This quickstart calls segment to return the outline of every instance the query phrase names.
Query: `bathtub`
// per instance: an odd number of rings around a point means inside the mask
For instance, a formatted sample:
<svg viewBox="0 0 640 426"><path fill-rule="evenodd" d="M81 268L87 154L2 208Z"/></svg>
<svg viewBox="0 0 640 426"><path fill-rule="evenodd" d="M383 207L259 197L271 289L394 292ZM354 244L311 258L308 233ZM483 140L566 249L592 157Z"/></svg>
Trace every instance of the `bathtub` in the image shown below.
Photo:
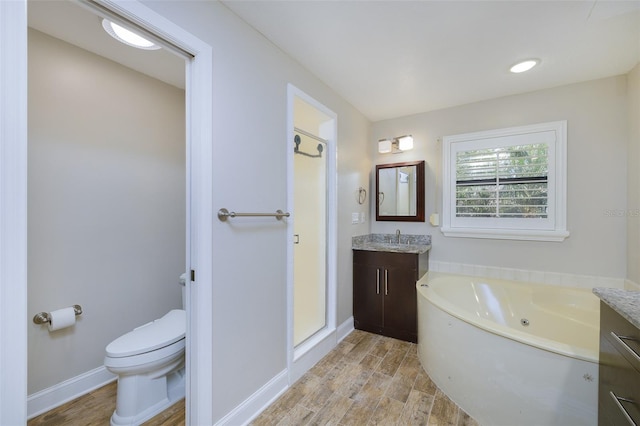
<svg viewBox="0 0 640 426"><path fill-rule="evenodd" d="M538 426L597 425L597 413L599 329L599 300L590 290L510 281L434 272L428 272L418 283L418 353L422 366L438 387L471 416L484 426L534 425Z"/></svg>

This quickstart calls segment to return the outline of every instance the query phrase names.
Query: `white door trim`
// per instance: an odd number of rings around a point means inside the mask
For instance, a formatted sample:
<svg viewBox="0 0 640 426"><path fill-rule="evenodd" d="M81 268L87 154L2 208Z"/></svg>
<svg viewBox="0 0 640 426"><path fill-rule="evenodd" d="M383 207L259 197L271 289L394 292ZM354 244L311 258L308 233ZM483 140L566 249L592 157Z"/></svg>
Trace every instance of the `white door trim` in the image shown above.
<svg viewBox="0 0 640 426"><path fill-rule="evenodd" d="M0 385L0 424L22 424L26 423L27 373L27 304L27 252L26 248L27 188L27 33L26 0L0 1L0 137L0 327L0 371L4 372ZM187 263L196 273L196 283L191 283L187 296L188 319L187 324L187 424L213 424L212 395L212 265L212 219L213 215L212 160L212 122L213 100L212 77L213 68L212 47L137 1L95 0L81 2L104 8L127 19L161 38L170 42L195 56L187 65L186 107L188 190L187 216L190 228L190 245L187 249Z"/></svg>
<svg viewBox="0 0 640 426"><path fill-rule="evenodd" d="M0 382L0 425L26 424L27 368L27 250L26 246L27 236L27 84L27 18L25 1L0 1L0 180L0 369L3 373Z"/></svg>
<svg viewBox="0 0 640 426"><path fill-rule="evenodd" d="M293 212L292 219L288 221L287 230L287 364L289 375L289 383L292 384L306 372L313 365L337 345L337 208L337 114L293 85L287 84L287 140L291 143L286 143L287 167L287 211ZM298 347L294 349L293 328L293 311L294 267L293 257L294 251L293 237L295 217L294 198L294 153L293 149L294 129L294 100L297 96L332 119L320 137L327 140L327 254L327 323L325 328Z"/></svg>

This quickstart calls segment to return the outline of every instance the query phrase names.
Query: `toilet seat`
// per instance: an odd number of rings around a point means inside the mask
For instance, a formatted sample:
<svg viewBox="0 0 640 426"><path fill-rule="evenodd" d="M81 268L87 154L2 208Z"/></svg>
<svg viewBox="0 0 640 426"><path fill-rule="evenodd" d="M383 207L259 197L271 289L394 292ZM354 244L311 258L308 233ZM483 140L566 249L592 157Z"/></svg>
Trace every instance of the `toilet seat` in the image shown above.
<svg viewBox="0 0 640 426"><path fill-rule="evenodd" d="M111 342L106 348L106 356L111 359L118 358L130 357L147 353L163 348L168 349L160 352L168 352L168 355L184 348L184 341L186 330L186 311L176 309L169 312L161 318L137 328L132 331L125 334ZM162 354L158 353L154 357L162 357ZM178 345L172 345L181 340ZM171 345L175 347L168 348Z"/></svg>
<svg viewBox="0 0 640 426"><path fill-rule="evenodd" d="M138 374L155 370L160 366L179 358L184 358L185 342L184 338L168 346L152 351L125 357L116 357L104 356L104 365L112 372L116 374Z"/></svg>

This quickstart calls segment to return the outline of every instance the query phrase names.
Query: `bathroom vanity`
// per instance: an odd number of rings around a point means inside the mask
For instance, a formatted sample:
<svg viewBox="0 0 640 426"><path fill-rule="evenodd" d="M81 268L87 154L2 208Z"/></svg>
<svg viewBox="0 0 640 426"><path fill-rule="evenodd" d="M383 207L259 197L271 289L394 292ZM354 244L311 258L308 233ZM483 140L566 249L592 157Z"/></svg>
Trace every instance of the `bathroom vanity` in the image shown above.
<svg viewBox="0 0 640 426"><path fill-rule="evenodd" d="M353 238L353 303L354 327L358 329L412 342L417 342L417 313L416 282L428 271L428 253L430 246L430 236L402 235L398 244L396 235L386 234L372 234Z"/></svg>
<svg viewBox="0 0 640 426"><path fill-rule="evenodd" d="M598 398L598 422L599 426L613 425L640 424L640 292L636 292L614 289L596 288L593 292L601 298L600 309L599 393Z"/></svg>

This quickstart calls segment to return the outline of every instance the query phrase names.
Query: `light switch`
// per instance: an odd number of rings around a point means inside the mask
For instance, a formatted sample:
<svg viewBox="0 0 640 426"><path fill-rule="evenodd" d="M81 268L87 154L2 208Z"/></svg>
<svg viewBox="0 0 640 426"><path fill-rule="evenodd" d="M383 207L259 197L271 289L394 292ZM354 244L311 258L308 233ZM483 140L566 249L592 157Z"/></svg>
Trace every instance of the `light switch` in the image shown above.
<svg viewBox="0 0 640 426"><path fill-rule="evenodd" d="M358 224L359 222L359 213L355 212L353 213L352 214L352 224Z"/></svg>

